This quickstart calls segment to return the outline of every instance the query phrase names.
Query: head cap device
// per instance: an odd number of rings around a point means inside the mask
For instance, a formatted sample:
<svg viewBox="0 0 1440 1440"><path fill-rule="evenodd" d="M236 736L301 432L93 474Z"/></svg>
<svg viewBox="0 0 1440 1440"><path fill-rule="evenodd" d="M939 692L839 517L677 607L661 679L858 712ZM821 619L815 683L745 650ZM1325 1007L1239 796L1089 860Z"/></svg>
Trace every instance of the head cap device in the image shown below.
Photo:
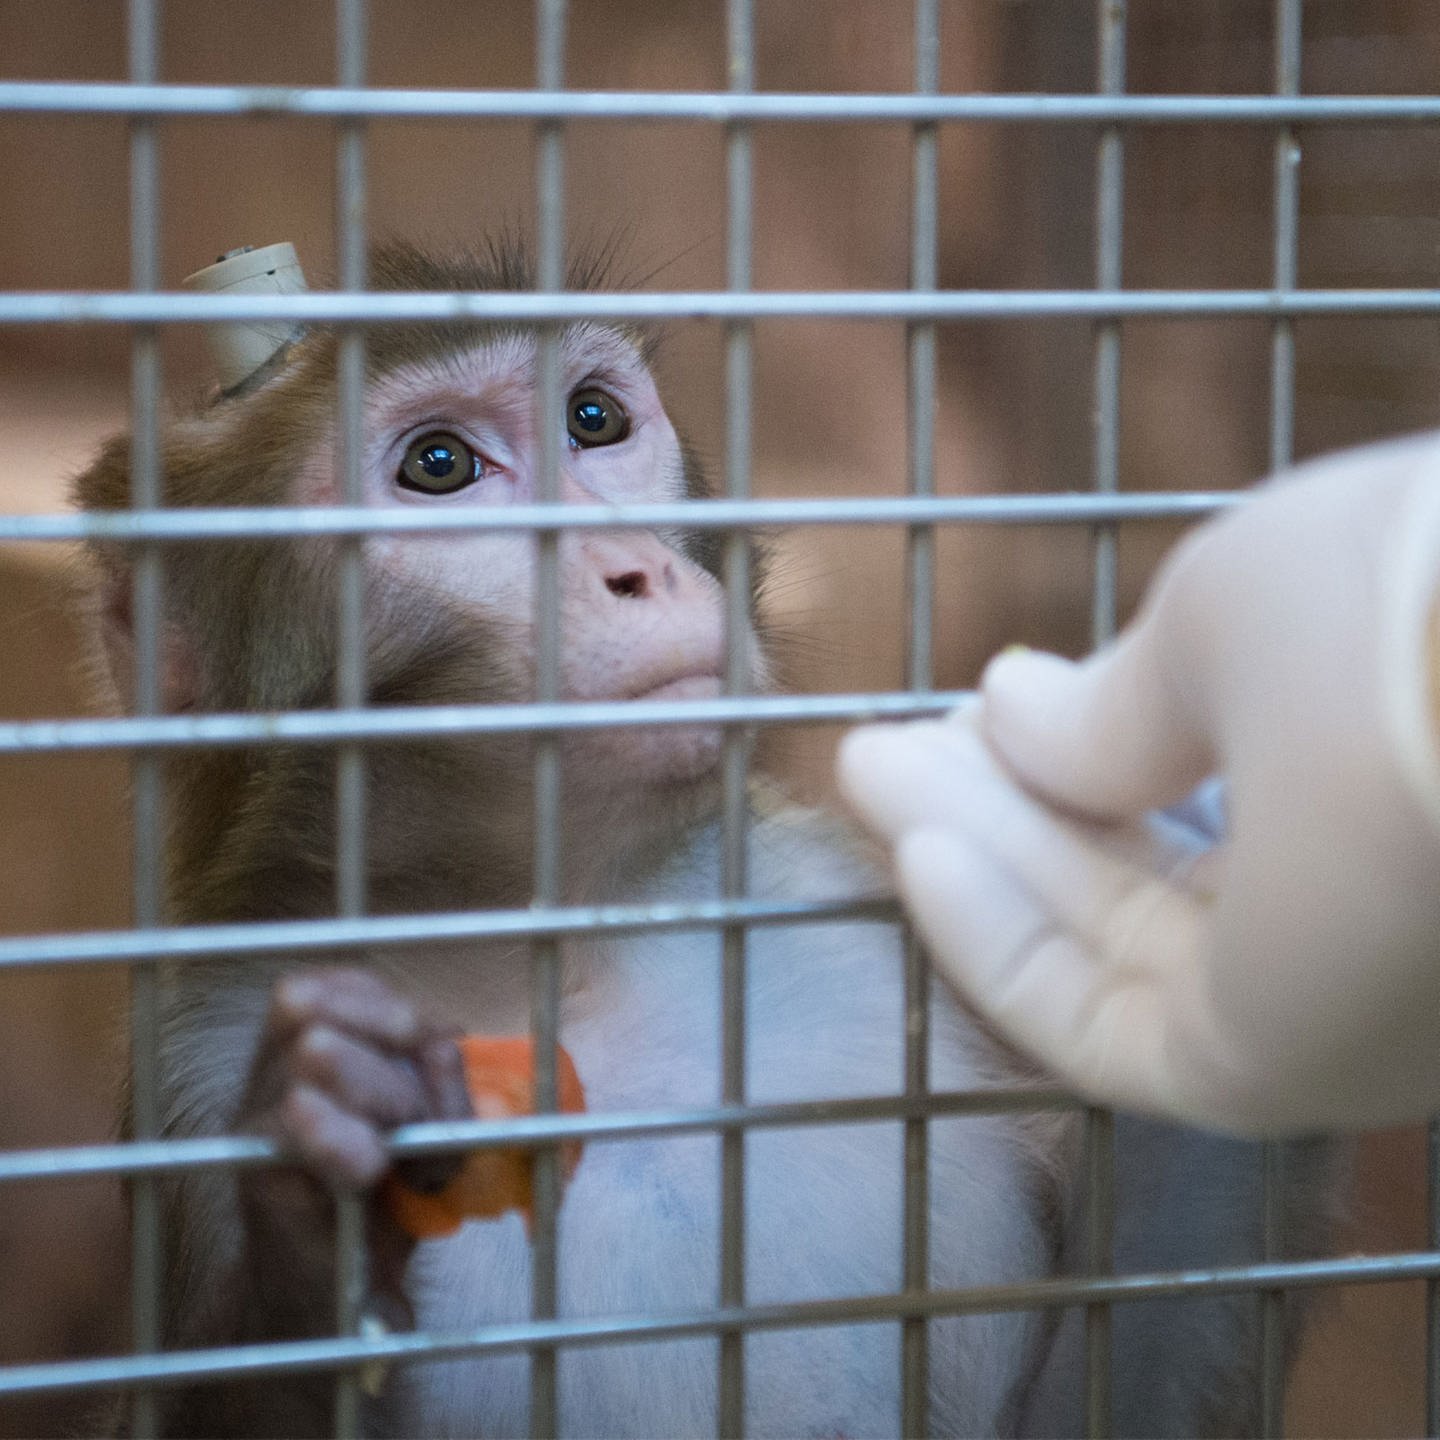
<svg viewBox="0 0 1440 1440"><path fill-rule="evenodd" d="M283 242L258 248L246 246L226 252L213 264L184 278L183 288L199 293L243 295L280 295L302 293L308 289L293 243ZM303 333L303 327L281 320L207 325L206 336L216 367L221 392L235 392Z"/></svg>

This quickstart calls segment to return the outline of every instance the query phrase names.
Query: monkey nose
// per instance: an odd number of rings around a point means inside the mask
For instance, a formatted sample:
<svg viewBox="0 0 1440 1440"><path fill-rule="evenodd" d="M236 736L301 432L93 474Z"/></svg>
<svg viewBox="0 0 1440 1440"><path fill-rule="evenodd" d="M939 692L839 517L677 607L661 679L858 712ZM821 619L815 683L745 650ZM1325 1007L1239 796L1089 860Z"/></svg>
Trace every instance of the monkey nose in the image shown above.
<svg viewBox="0 0 1440 1440"><path fill-rule="evenodd" d="M585 564L597 576L609 594L621 600L681 599L685 588L675 553L653 536L642 534L617 536L589 536L581 546Z"/></svg>
<svg viewBox="0 0 1440 1440"><path fill-rule="evenodd" d="M605 576L604 582L610 593L620 598L630 598L641 599L648 598L652 592L651 578L644 570L634 569L624 573Z"/></svg>

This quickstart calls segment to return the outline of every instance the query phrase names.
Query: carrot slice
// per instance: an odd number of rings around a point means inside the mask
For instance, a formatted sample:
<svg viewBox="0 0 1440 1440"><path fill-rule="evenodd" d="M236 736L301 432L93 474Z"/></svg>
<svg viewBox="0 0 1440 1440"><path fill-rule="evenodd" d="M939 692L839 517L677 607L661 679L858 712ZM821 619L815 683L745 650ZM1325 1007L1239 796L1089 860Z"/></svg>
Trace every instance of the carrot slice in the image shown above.
<svg viewBox="0 0 1440 1440"><path fill-rule="evenodd" d="M392 1171L382 1181L381 1199L392 1219L415 1240L452 1235L466 1219L494 1219L513 1209L521 1212L529 1229L533 1221L534 1150L516 1148L480 1150L467 1156L459 1173L440 1191L429 1195L411 1188ZM534 1113L534 1056L531 1037L469 1035L459 1040L466 1081L476 1116L487 1120ZM560 1110L571 1114L585 1111L585 1095L571 1056L561 1047L557 1049L557 1085ZM579 1162L582 1147L579 1141L565 1141L559 1148L563 1180L569 1180Z"/></svg>

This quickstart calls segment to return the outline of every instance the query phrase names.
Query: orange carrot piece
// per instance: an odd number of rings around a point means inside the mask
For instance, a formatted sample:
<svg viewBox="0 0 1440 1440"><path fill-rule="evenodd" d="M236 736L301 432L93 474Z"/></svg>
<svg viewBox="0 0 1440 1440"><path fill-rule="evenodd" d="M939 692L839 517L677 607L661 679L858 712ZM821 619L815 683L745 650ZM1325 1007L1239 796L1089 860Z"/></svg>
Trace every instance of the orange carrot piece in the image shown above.
<svg viewBox="0 0 1440 1440"><path fill-rule="evenodd" d="M382 1182L381 1198L394 1222L415 1239L438 1238L454 1233L466 1219L495 1219L511 1209L520 1210L529 1229L533 1221L534 1150L517 1148L476 1151L465 1158L460 1172L439 1192L426 1195L405 1184L392 1170ZM469 1035L459 1040L466 1081L477 1118L497 1119L534 1112L534 1057L531 1037ZM571 1056L562 1048L557 1048L557 1084L560 1111L575 1114L585 1110L585 1095ZM560 1145L562 1180L569 1180L579 1162L582 1146L577 1140Z"/></svg>

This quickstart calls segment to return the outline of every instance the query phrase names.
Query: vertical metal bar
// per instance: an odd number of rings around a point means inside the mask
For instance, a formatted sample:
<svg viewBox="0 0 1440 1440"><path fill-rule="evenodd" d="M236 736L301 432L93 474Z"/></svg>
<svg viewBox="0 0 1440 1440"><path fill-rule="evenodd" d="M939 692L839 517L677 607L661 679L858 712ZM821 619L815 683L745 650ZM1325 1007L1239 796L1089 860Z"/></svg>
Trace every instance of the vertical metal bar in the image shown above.
<svg viewBox="0 0 1440 1440"><path fill-rule="evenodd" d="M1118 489L1119 466L1121 334L1119 320L1099 322L1095 332L1093 389L1094 401L1093 483L1097 492L1112 493ZM1117 291L1122 284L1124 196L1123 141L1119 127L1105 127L1098 141L1096 173L1096 288ZM1104 96L1124 93L1127 0L1098 0L1098 62L1097 91ZM1092 638L1098 645L1114 634L1116 619L1116 528L1096 527Z"/></svg>
<svg viewBox="0 0 1440 1440"><path fill-rule="evenodd" d="M752 327L745 321L726 325L726 405L725 492L728 498L749 497L752 424ZM722 1099L727 1104L744 1104L746 1093L747 932L739 925L725 927L722 938ZM747 888L748 767L752 736L733 728L726 732L722 764L722 833L721 894L727 898L743 898ZM735 124L727 128L727 285L731 292L746 292L753 286L753 163L751 131L747 125ZM742 1306L745 1294L745 1140L742 1132L726 1131L721 1140L721 1234L720 1303L723 1307ZM748 531L736 530L727 534L723 562L727 640L725 694L738 696L749 689L747 638L750 624L751 544ZM744 1331L728 1329L720 1335L718 1431L723 1438L745 1432ZM732 93L747 93L754 88L754 0L729 0L727 14L728 74Z"/></svg>
<svg viewBox="0 0 1440 1440"><path fill-rule="evenodd" d="M137 511L156 509L163 501L158 421L163 371L157 330L147 327L134 330L131 342L131 507ZM132 881L134 923L143 929L163 923L165 881L163 857L163 772L159 756L141 753L132 759L134 855ZM153 1177L137 1177L131 1182L132 1228L131 1324L133 1348L142 1354L161 1348L162 1236L158 1184ZM155 121L136 116L130 123L130 283L136 292L160 289L159 155ZM159 994L161 978L153 962L131 968L131 1124L136 1140L156 1137L160 1128ZM135 655L135 715L158 715L163 709L161 639L163 631L164 582L161 552L149 543L135 550L131 600ZM159 80L160 0L130 0L128 15L128 68L132 83L153 84ZM130 1432L138 1440L159 1433L155 1391L142 1385L133 1393Z"/></svg>
<svg viewBox="0 0 1440 1440"><path fill-rule="evenodd" d="M1113 493L1119 489L1119 447L1121 416L1121 334L1119 321L1105 321L1096 326L1094 350L1094 489L1102 493ZM1114 1118L1106 1111L1090 1110L1086 1122L1087 1182L1087 1270L1095 1276L1113 1269L1114 1177ZM1105 127L1098 141L1096 168L1096 286L1103 290L1120 290L1122 283L1124 196L1123 142L1119 127ZM1093 1438L1109 1434L1111 1423L1111 1317L1108 1305L1092 1304L1086 1309L1086 1433ZM1125 90L1127 0L1097 0L1097 91L1104 95L1119 95ZM1092 638L1097 646L1112 637L1116 624L1117 531L1111 526L1098 528L1095 539Z"/></svg>
<svg viewBox="0 0 1440 1440"><path fill-rule="evenodd" d="M1298 173L1299 151L1292 128L1281 125L1274 139L1273 285L1277 292L1293 290L1297 281L1299 192ZM1294 322L1282 316L1272 323L1269 463L1272 471L1287 467L1293 458L1295 369ZM1284 1434L1285 1331L1285 1296L1282 1290L1267 1290L1261 1293L1261 1345L1260 1368L1261 1434L1271 1438ZM1302 0L1274 0L1274 90L1279 97L1299 94L1302 32ZM1263 1147L1263 1259L1281 1259L1285 1245L1283 1212L1284 1148L1271 1141Z"/></svg>
<svg viewBox="0 0 1440 1440"><path fill-rule="evenodd" d="M933 323L910 325L907 337L908 491L915 496L935 494L934 439L936 395L936 329ZM929 1130L927 1116L915 1115L904 1125L903 1280L907 1292L924 1290L929 1284ZM912 132L912 174L910 287L918 291L933 291L938 283L938 177L937 132L934 124L918 124ZM935 542L933 526L911 526L907 532L906 577L909 625L907 639L907 681L912 691L926 692L933 686L933 637ZM907 1098L923 1098L929 1087L930 977L926 953L908 925L904 932L904 1082ZM928 1320L916 1315L901 1322L901 1434L907 1437L929 1434ZM940 24L938 0L915 0L915 93L934 94L939 90Z"/></svg>
<svg viewBox="0 0 1440 1440"><path fill-rule="evenodd" d="M1428 1437L1440 1437L1440 1283L1432 1279L1426 1282L1427 1341L1426 1348L1425 1432ZM1429 1178L1427 1243L1430 1250L1440 1250L1440 1119L1431 1120L1427 1134L1427 1166Z"/></svg>
<svg viewBox="0 0 1440 1440"><path fill-rule="evenodd" d="M362 1196L350 1191L336 1191L336 1280L335 1299L338 1334L345 1335L359 1334L368 1284L368 1271L366 1247L365 1205ZM362 1397L358 1372L353 1370L336 1371L334 1432L338 1440L362 1434Z"/></svg>
<svg viewBox="0 0 1440 1440"><path fill-rule="evenodd" d="M536 178L537 288L551 293L565 288L564 131L558 122L541 122L537 132ZM558 736L537 736L535 758L534 898L538 905L559 904L562 892L561 815L561 759ZM536 397L537 499L543 503L560 503L562 393L561 328L547 325L538 332ZM559 1040L560 948L555 939L537 941L532 950L532 1029L535 1059L535 1109L540 1113L557 1109L556 1048ZM537 1320L555 1317L558 1303L558 1216L560 1183L557 1151L551 1147L536 1153L534 1183L535 1224L532 1257L532 1314ZM559 699L561 636L560 535L546 531L536 536L536 699L545 704ZM537 88L550 91L564 88L567 0L536 0ZM531 1435L538 1439L558 1433L557 1351L542 1346L531 1351Z"/></svg>
<svg viewBox="0 0 1440 1440"><path fill-rule="evenodd" d="M1284 1317L1285 1295L1284 1290L1261 1291L1261 1436L1278 1437L1284 1433ZM1283 1203L1284 1147L1276 1142L1266 1142L1262 1148L1263 1202L1263 1258L1267 1261L1281 1258L1284 1246Z"/></svg>
<svg viewBox="0 0 1440 1440"><path fill-rule="evenodd" d="M1085 1138L1087 1211L1086 1272L1094 1277L1109 1274L1113 1269L1114 1190L1114 1116L1109 1110L1087 1110ZM1091 1304L1086 1307L1086 1434L1093 1440L1111 1433L1111 1314L1109 1304Z"/></svg>
<svg viewBox="0 0 1440 1440"><path fill-rule="evenodd" d="M1274 219L1273 285L1277 292L1294 290L1298 278L1299 171L1300 151L1292 127L1279 126L1274 140ZM1278 471L1293 461L1295 364L1293 319L1279 316L1271 325L1270 469ZM1284 98L1299 95L1302 34L1302 0L1275 0L1275 94Z"/></svg>
<svg viewBox="0 0 1440 1440"><path fill-rule="evenodd" d="M337 138L337 270L341 289L359 291L366 287L366 161L364 121L340 120ZM341 916L361 915L365 907L366 831L363 749L346 745L337 750L337 799L336 904ZM336 704L348 708L364 705L367 691L364 619L364 576L362 540L345 536L339 546L338 560ZM337 359L338 419L336 482L345 505L363 505L366 501L362 466L365 334L353 328L340 335ZM356 87L365 84L366 0L336 0L338 84Z"/></svg>
<svg viewBox="0 0 1440 1440"><path fill-rule="evenodd" d="M340 746L336 754L336 913L344 918L362 915L366 907L367 818L365 756L360 744ZM339 121L336 150L336 237L339 283L343 290L363 290L367 282L367 199L366 134L362 120ZM363 539L343 538L338 546L335 703L342 708L359 708L367 697ZM337 358L337 485L345 505L363 505L366 500L362 465L365 340L364 330L354 329L340 335ZM336 1322L339 1335L358 1334L368 1283L363 1199L355 1193L336 1192ZM356 88L365 84L367 45L367 0L335 0L337 84ZM334 1428L337 1438L361 1433L361 1394L358 1371L339 1371L336 1376Z"/></svg>
<svg viewBox="0 0 1440 1440"><path fill-rule="evenodd" d="M933 322L910 325L907 336L908 492L918 496L934 495L934 430L936 379L936 329ZM933 124L917 124L912 132L912 174L910 288L915 291L934 291L938 276L938 192L937 127ZM907 533L907 588L909 627L907 642L907 676L910 689L925 691L932 687L933 651L934 530L931 526L911 526ZM939 84L939 0L915 0L915 93L936 95Z"/></svg>

